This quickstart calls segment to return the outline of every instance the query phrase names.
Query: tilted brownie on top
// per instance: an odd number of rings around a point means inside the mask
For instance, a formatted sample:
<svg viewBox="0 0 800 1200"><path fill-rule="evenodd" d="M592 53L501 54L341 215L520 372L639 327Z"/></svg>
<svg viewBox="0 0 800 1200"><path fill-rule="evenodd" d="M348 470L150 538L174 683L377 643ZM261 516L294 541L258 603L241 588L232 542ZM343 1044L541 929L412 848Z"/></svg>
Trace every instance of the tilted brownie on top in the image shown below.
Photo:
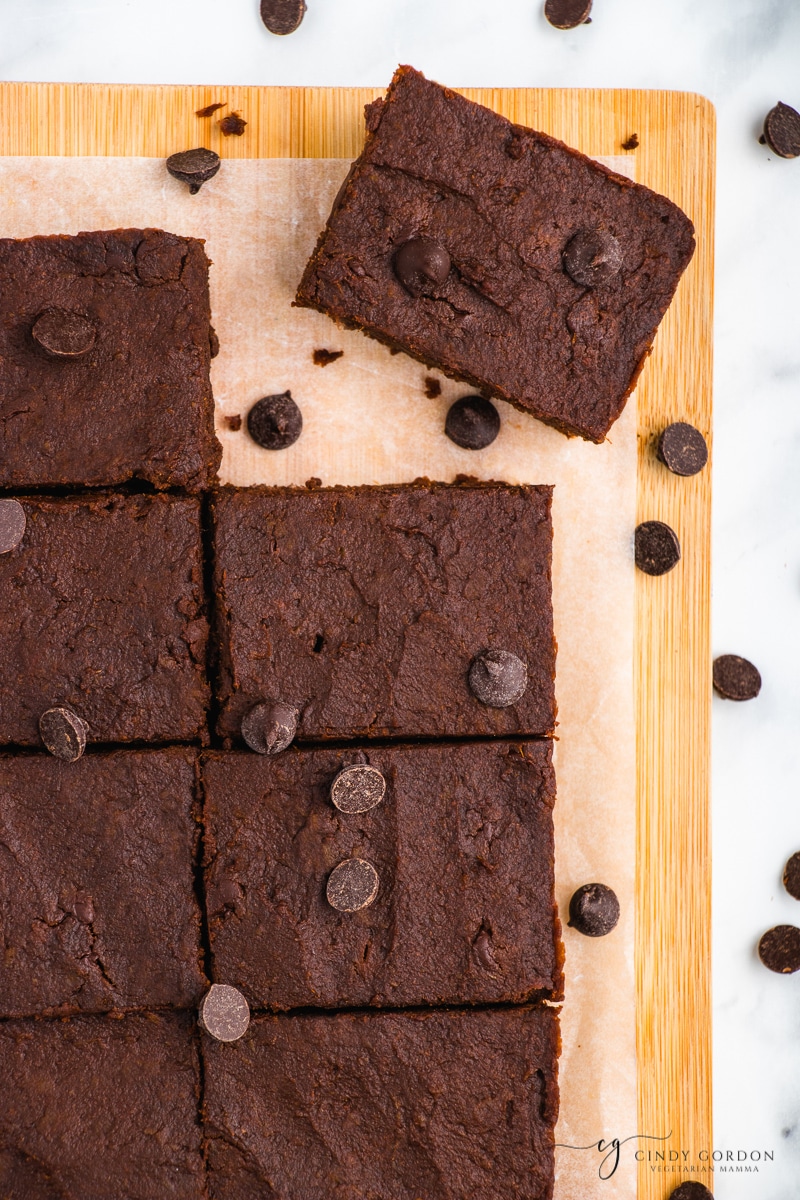
<svg viewBox="0 0 800 1200"><path fill-rule="evenodd" d="M0 239L0 418L3 430L0 486L18 488L72 484L115 485L133 479L145 479L159 488L180 487L197 490L211 485L222 454L214 433L214 407L209 378L210 361L208 263L201 241L151 229L125 229L18 240Z"/></svg>
<svg viewBox="0 0 800 1200"><path fill-rule="evenodd" d="M367 106L367 143L342 188L300 284L296 303L319 311L507 402L563 431L601 443L622 410L694 248L693 224L671 201L611 171L549 136L515 124L431 81L409 67L398 68L385 99Z"/></svg>

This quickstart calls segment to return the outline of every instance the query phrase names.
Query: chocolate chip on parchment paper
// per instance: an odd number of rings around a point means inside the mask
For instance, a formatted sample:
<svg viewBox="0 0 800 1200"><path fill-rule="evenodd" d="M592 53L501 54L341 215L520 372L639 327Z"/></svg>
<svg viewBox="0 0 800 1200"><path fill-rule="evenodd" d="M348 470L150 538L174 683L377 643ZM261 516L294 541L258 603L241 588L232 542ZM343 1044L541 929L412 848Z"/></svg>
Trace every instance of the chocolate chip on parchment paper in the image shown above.
<svg viewBox="0 0 800 1200"><path fill-rule="evenodd" d="M0 504L0 554L8 553L16 548L22 540L26 527L26 515L22 505L17 499L1 499Z"/></svg>
<svg viewBox="0 0 800 1200"><path fill-rule="evenodd" d="M326 893L329 904L340 911L347 912L357 911L368 906L374 901L379 889L379 877L373 865L365 860L358 858L353 858L341 862L331 873L327 882Z"/></svg>
<svg viewBox="0 0 800 1200"><path fill-rule="evenodd" d="M508 651L500 649L488 649L474 658L469 668L468 679L470 689L479 701L489 707L507 707L516 703L523 695L527 687L528 678L527 667L524 661L516 655Z"/></svg>
<svg viewBox="0 0 800 1200"><path fill-rule="evenodd" d="M424 237L418 237L407 241L397 252L394 259L394 272L406 290L415 298L432 293L447 280L451 265L450 254L440 242Z"/></svg>
<svg viewBox="0 0 800 1200"><path fill-rule="evenodd" d="M620 915L620 907L618 898L612 889L601 883L592 883L581 886L570 899L568 925L584 935L594 937L606 936L617 926Z"/></svg>
<svg viewBox="0 0 800 1200"><path fill-rule="evenodd" d="M369 811L381 802L385 793L386 785L384 777L378 769L367 764L353 764L342 768L332 781L330 794L332 802L340 811L351 814Z"/></svg>
<svg viewBox="0 0 800 1200"><path fill-rule="evenodd" d="M759 957L764 965L776 973L789 974L800 970L800 928L790 925L778 925L762 935L758 945Z"/></svg>
<svg viewBox="0 0 800 1200"><path fill-rule="evenodd" d="M471 395L462 398L453 403L448 411L445 423L445 435L459 447L470 450L479 450L491 445L498 435L501 423L499 413L491 401L480 395Z"/></svg>
<svg viewBox="0 0 800 1200"><path fill-rule="evenodd" d="M589 22L590 14L592 7L592 0L546 0L544 11L546 18L550 24L559 29L572 29Z"/></svg>
<svg viewBox="0 0 800 1200"><path fill-rule="evenodd" d="M714 1200L713 1194L706 1186L696 1181L685 1181L676 1188L670 1195L669 1200Z"/></svg>
<svg viewBox="0 0 800 1200"><path fill-rule="evenodd" d="M212 984L202 1000L198 1012L199 1025L211 1036L221 1042L232 1042L241 1038L247 1030L250 1022L250 1010L246 999L237 988L224 984Z"/></svg>
<svg viewBox="0 0 800 1200"><path fill-rule="evenodd" d="M211 150L202 147L175 153L167 158L166 165L169 174L179 181L187 184L191 195L197 194L203 184L209 181L220 170L221 160L218 154Z"/></svg>
<svg viewBox="0 0 800 1200"><path fill-rule="evenodd" d="M788 893L795 899L800 900L800 852L796 852L790 858L786 864L783 875L783 883Z"/></svg>
<svg viewBox="0 0 800 1200"><path fill-rule="evenodd" d="M283 36L293 33L300 25L306 12L306 5L305 0L261 0L260 8L261 18L267 29L274 34Z"/></svg>
<svg viewBox="0 0 800 1200"><path fill-rule="evenodd" d="M666 427L660 435L657 446L657 457L674 474L686 477L692 476L700 472L708 461L708 449L703 435L691 424L684 422L675 422Z"/></svg>
<svg viewBox="0 0 800 1200"><path fill-rule="evenodd" d="M600 229L583 229L574 234L564 249L562 259L565 271L575 283L581 286L594 288L604 284L617 275L622 266L623 258L622 248L616 237L608 231Z"/></svg>
<svg viewBox="0 0 800 1200"><path fill-rule="evenodd" d="M43 744L50 753L66 763L76 761L83 755L86 745L88 726L86 722L69 709L62 707L55 707L44 712L39 719L39 731Z"/></svg>
<svg viewBox="0 0 800 1200"><path fill-rule="evenodd" d="M713 685L715 690L722 698L738 701L744 701L756 698L760 691L762 683L760 673L754 665L746 659L737 655L725 655L715 658L713 665Z"/></svg>
<svg viewBox="0 0 800 1200"><path fill-rule="evenodd" d="M660 576L672 570L681 558L681 552L679 540L673 529L664 522L656 521L647 521L637 526L635 532L635 564L644 573L654 576Z"/></svg>
<svg viewBox="0 0 800 1200"><path fill-rule="evenodd" d="M31 330L33 339L49 356L62 359L74 360L84 356L92 349L96 341L97 331L94 322L80 313L56 308L52 308L40 313Z"/></svg>
<svg viewBox="0 0 800 1200"><path fill-rule="evenodd" d="M289 747L297 732L298 710L291 705L278 701L257 704L249 710L242 720L241 727L242 738L250 749L260 754L275 755Z"/></svg>
<svg viewBox="0 0 800 1200"><path fill-rule="evenodd" d="M218 121L219 129L225 137L234 136L242 136L246 128L248 123L237 110L227 115Z"/></svg>
<svg viewBox="0 0 800 1200"><path fill-rule="evenodd" d="M300 436L303 426L302 413L288 391L282 394L264 397L253 406L248 414L247 420L248 432L256 443L266 449L279 450L287 448L296 442Z"/></svg>
<svg viewBox="0 0 800 1200"><path fill-rule="evenodd" d="M769 111L765 118L762 139L777 156L784 158L794 158L800 156L800 113L790 106L780 102Z"/></svg>

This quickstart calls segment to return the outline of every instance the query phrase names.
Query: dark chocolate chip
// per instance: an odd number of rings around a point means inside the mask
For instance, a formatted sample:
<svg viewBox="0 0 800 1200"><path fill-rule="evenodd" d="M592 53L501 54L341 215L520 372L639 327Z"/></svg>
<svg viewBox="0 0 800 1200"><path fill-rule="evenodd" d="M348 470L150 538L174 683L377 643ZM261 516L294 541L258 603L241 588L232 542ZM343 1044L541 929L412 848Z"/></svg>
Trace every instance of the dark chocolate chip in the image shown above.
<svg viewBox="0 0 800 1200"><path fill-rule="evenodd" d="M567 244L563 253L563 265L565 270L575 283L581 286L594 288L603 285L618 274L623 264L623 254L619 241L608 231L600 229L584 229L578 231Z"/></svg>
<svg viewBox="0 0 800 1200"><path fill-rule="evenodd" d="M384 797L386 785L384 777L378 769L366 764L354 764L343 768L332 781L330 794L333 804L341 811L347 813L360 813L368 811L380 803Z"/></svg>
<svg viewBox="0 0 800 1200"><path fill-rule="evenodd" d="M20 543L24 535L26 527L26 518L24 509L20 502L14 499L1 499L0 504L0 554L5 554L15 549Z"/></svg>
<svg viewBox="0 0 800 1200"><path fill-rule="evenodd" d="M196 110L195 114L197 117L204 118L209 117L221 108L226 106L226 102L216 102L208 105L203 108Z"/></svg>
<svg viewBox="0 0 800 1200"><path fill-rule="evenodd" d="M760 692L762 681L758 669L746 659L736 655L725 655L715 658L713 665L713 687L722 698L739 701L744 701L756 698Z"/></svg>
<svg viewBox="0 0 800 1200"><path fill-rule="evenodd" d="M251 408L247 418L248 432L255 442L267 450L283 450L298 440L302 431L303 421L300 410L288 391L283 394L268 396L260 400Z"/></svg>
<svg viewBox="0 0 800 1200"><path fill-rule="evenodd" d="M430 376L425 376L423 383L424 392L427 398L431 399L435 399L441 394L442 388L440 381L435 378Z"/></svg>
<svg viewBox="0 0 800 1200"><path fill-rule="evenodd" d="M210 180L219 170L221 163L220 156L213 151L205 148L197 148L176 153L167 158L166 165L168 172L179 181L188 184L191 195L196 194L202 185Z"/></svg>
<svg viewBox="0 0 800 1200"><path fill-rule="evenodd" d="M592 6L592 0L546 0L544 12L546 18L550 24L559 29L571 29L588 22Z"/></svg>
<svg viewBox="0 0 800 1200"><path fill-rule="evenodd" d="M241 731L243 739L249 748L260 754L273 755L279 753L287 748L295 737L297 729L298 711L292 706L279 701L262 703L252 707L242 720Z"/></svg>
<svg viewBox="0 0 800 1200"><path fill-rule="evenodd" d="M274 34L281 35L288 35L295 31L301 23L306 11L306 5L305 0L261 0L260 11L262 20L267 29Z"/></svg>
<svg viewBox="0 0 800 1200"><path fill-rule="evenodd" d="M640 570L652 576L660 576L672 570L681 558L680 544L677 536L670 526L660 521L647 521L637 526L635 532L635 563Z"/></svg>
<svg viewBox="0 0 800 1200"><path fill-rule="evenodd" d="M800 900L800 852L795 852L788 861L785 867L783 875L783 883L788 893L795 899Z"/></svg>
<svg viewBox="0 0 800 1200"><path fill-rule="evenodd" d="M224 136L239 136L243 135L248 123L238 112L233 112L218 121L219 128Z"/></svg>
<svg viewBox="0 0 800 1200"><path fill-rule="evenodd" d="M451 264L449 253L443 245L437 241L422 236L407 241L397 252L394 259L394 270L399 280L410 294L415 297L430 294L443 284L448 277Z"/></svg>
<svg viewBox="0 0 800 1200"><path fill-rule="evenodd" d="M800 156L800 114L793 108L780 101L766 116L764 124L764 138L769 147L774 153L783 158L794 158Z"/></svg>
<svg viewBox="0 0 800 1200"><path fill-rule="evenodd" d="M96 339L96 326L90 319L78 313L52 308L41 313L32 327L32 337L51 357L72 360L85 356L94 346Z"/></svg>
<svg viewBox="0 0 800 1200"><path fill-rule="evenodd" d="M470 450L480 450L491 444L497 438L500 428L500 416L497 410L489 400L479 395L471 395L458 400L450 408L447 414L445 425L445 434L459 447Z"/></svg>
<svg viewBox="0 0 800 1200"><path fill-rule="evenodd" d="M57 707L44 712L39 719L39 730L43 744L50 753L65 762L75 762L84 754L88 729L88 724L67 708Z"/></svg>
<svg viewBox="0 0 800 1200"><path fill-rule="evenodd" d="M696 1181L686 1181L678 1186L670 1195L669 1200L714 1200L713 1195L706 1186Z"/></svg>
<svg viewBox="0 0 800 1200"><path fill-rule="evenodd" d="M708 462L708 449L703 435L693 426L685 422L675 422L666 427L660 436L657 447L657 456L674 474L687 477L699 473Z"/></svg>
<svg viewBox="0 0 800 1200"><path fill-rule="evenodd" d="M232 415L228 415L223 418L225 424L229 430L236 432L240 430L242 426L242 418L240 414L234 414Z"/></svg>
<svg viewBox="0 0 800 1200"><path fill-rule="evenodd" d="M328 878L326 892L328 901L332 907L345 912L353 912L369 906L375 899L379 886L379 877L373 865L363 859L353 858L340 863L332 872Z"/></svg>
<svg viewBox="0 0 800 1200"><path fill-rule="evenodd" d="M329 365L343 356L344 351L333 351L323 348L316 348L312 354L312 359L315 365L322 367Z"/></svg>
<svg viewBox="0 0 800 1200"><path fill-rule="evenodd" d="M778 925L765 933L759 940L758 953L763 964L776 973L789 974L800 970L800 928L790 925Z"/></svg>
<svg viewBox="0 0 800 1200"><path fill-rule="evenodd" d="M199 1008L198 1017L200 1026L212 1037L221 1042L232 1042L241 1038L247 1030L250 1022L250 1010L246 999L237 988L224 984L212 984L202 1000Z"/></svg>
<svg viewBox="0 0 800 1200"><path fill-rule="evenodd" d="M527 687L528 677L526 664L516 655L508 651L489 649L477 656L470 665L468 676L469 685L473 693L480 702L491 707L507 707L516 703L523 695Z"/></svg>
<svg viewBox="0 0 800 1200"><path fill-rule="evenodd" d="M486 929L483 926L480 930L473 943L473 949L480 965L488 971L497 971L497 963L493 953L491 937Z"/></svg>
<svg viewBox="0 0 800 1200"><path fill-rule="evenodd" d="M638 134L634 133L622 143L622 148L627 151L632 151L638 148L639 142Z"/></svg>
<svg viewBox="0 0 800 1200"><path fill-rule="evenodd" d="M619 901L614 891L602 883L590 883L579 888L570 899L568 925L586 936L599 937L608 935L618 924L620 913Z"/></svg>
<svg viewBox="0 0 800 1200"><path fill-rule="evenodd" d="M220 345L219 340L214 328L211 324L209 327L209 338L210 356L213 360L219 353Z"/></svg>

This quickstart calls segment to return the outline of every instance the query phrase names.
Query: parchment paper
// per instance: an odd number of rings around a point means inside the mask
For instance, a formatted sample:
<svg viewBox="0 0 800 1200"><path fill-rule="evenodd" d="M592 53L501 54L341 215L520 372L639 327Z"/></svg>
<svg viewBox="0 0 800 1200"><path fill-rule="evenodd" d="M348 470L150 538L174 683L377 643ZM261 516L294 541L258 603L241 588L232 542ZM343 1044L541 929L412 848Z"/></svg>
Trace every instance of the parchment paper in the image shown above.
<svg viewBox="0 0 800 1200"><path fill-rule="evenodd" d="M0 236L16 237L128 226L153 226L206 239L210 259L213 318L222 348L212 367L225 483L301 484L314 475L326 484L403 482L421 475L450 482L460 471L487 479L554 484L554 607L558 642L557 685L560 719L557 748L556 873L566 948L566 1000L562 1008L561 1113L555 1141L576 1147L637 1133L634 988L635 738L633 699L634 586L631 548L636 496L636 402L632 399L603 447L569 439L498 401L503 427L494 445L479 453L460 450L442 434L449 403L470 391L354 332L340 330L321 314L290 308L295 287L349 164L341 160L229 160L196 197L167 175L161 160L121 158L1 158L0 163ZM633 1156L627 1154L615 1174L603 1182L598 1173L602 1152L558 1150L556 1200L627 1200L637 1194ZM259 397L289 389L303 411L304 433L294 447L278 453L261 450L241 431L231 432L222 416L243 416ZM608 883L620 897L623 919L606 939L585 938L566 927L569 897L577 886L594 880ZM344 351L344 356L323 369L311 361L314 348ZM434 400L423 394L426 377L438 379L442 393ZM618 171L628 170L631 159L607 160Z"/></svg>

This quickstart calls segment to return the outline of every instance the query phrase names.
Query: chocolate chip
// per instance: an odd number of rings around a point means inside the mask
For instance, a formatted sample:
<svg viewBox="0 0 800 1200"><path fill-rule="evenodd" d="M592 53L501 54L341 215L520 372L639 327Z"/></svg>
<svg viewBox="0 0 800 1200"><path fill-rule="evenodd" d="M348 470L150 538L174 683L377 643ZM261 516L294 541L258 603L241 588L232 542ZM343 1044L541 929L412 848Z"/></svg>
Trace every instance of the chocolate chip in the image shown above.
<svg viewBox="0 0 800 1200"><path fill-rule="evenodd" d="M788 893L795 899L800 900L800 851L791 856L786 865L783 875L783 883Z"/></svg>
<svg viewBox="0 0 800 1200"><path fill-rule="evenodd" d="M209 117L221 108L226 106L226 102L215 102L195 111L196 117L204 118Z"/></svg>
<svg viewBox="0 0 800 1200"><path fill-rule="evenodd" d="M480 450L491 444L498 435L501 423L498 411L489 400L479 395L471 395L458 400L450 408L447 414L445 425L445 434L459 447L470 450Z"/></svg>
<svg viewBox="0 0 800 1200"><path fill-rule="evenodd" d="M288 35L295 31L301 23L306 11L306 5L305 0L261 0L260 11L262 20L267 29L274 34L281 35Z"/></svg>
<svg viewBox="0 0 800 1200"><path fill-rule="evenodd" d="M244 132L248 123L238 112L233 112L218 121L219 128L224 136L241 136Z"/></svg>
<svg viewBox="0 0 800 1200"><path fill-rule="evenodd" d="M724 655L716 658L713 664L713 685L715 690L722 698L739 701L746 701L757 697L760 691L762 682L758 669L746 659L736 655Z"/></svg>
<svg viewBox="0 0 800 1200"><path fill-rule="evenodd" d="M211 324L209 327L209 338L210 356L213 360L219 353L220 345L219 340L214 328Z"/></svg>
<svg viewBox="0 0 800 1200"><path fill-rule="evenodd" d="M574 282L581 286L593 288L604 284L618 274L623 264L623 253L619 242L611 233L600 229L584 229L578 231L570 240L564 250L562 258L564 269Z"/></svg>
<svg viewBox="0 0 800 1200"><path fill-rule="evenodd" d="M353 912L369 906L375 899L379 886L378 874L372 864L362 859L354 858L340 863L332 872L328 879L326 893L329 904L340 911Z"/></svg>
<svg viewBox="0 0 800 1200"><path fill-rule="evenodd" d="M312 359L315 365L322 367L329 365L343 356L344 351L333 351L323 348L318 348L313 351L312 355Z"/></svg>
<svg viewBox="0 0 800 1200"><path fill-rule="evenodd" d="M333 804L341 811L347 813L360 813L368 811L380 803L384 796L386 786L384 777L378 769L365 764L354 764L343 768L332 781L330 794Z"/></svg>
<svg viewBox="0 0 800 1200"><path fill-rule="evenodd" d="M639 144L638 134L634 133L622 143L622 148L627 151L632 151L638 148Z"/></svg>
<svg viewBox="0 0 800 1200"><path fill-rule="evenodd" d="M792 158L800 156L800 114L793 108L780 102L767 113L764 123L764 138L769 147L774 153L783 158Z"/></svg>
<svg viewBox="0 0 800 1200"><path fill-rule="evenodd" d="M430 399L435 399L441 394L442 388L440 381L435 378L430 376L425 376L423 383L423 387L426 397Z"/></svg>
<svg viewBox="0 0 800 1200"><path fill-rule="evenodd" d="M72 360L85 356L94 346L96 339L96 327L90 319L78 313L53 308L44 311L37 319L32 328L32 337L51 357Z"/></svg>
<svg viewBox="0 0 800 1200"><path fill-rule="evenodd" d="M26 516L22 505L16 499L1 499L0 504L0 554L5 554L15 549L20 543L24 535L26 527Z"/></svg>
<svg viewBox="0 0 800 1200"><path fill-rule="evenodd" d="M189 185L190 194L196 194L202 185L210 180L219 170L221 163L220 157L216 152L203 148L197 148L176 153L168 157L166 161L167 170L174 178Z"/></svg>
<svg viewBox="0 0 800 1200"><path fill-rule="evenodd" d="M229 430L236 432L240 430L242 426L242 418L240 414L234 414L232 415L228 415L223 418L225 424Z"/></svg>
<svg viewBox="0 0 800 1200"><path fill-rule="evenodd" d="M765 933L759 941L758 954L763 964L776 973L789 974L800 970L800 929L792 925L778 925Z"/></svg>
<svg viewBox="0 0 800 1200"><path fill-rule="evenodd" d="M397 252L394 261L394 270L401 283L412 296L418 297L432 293L445 282L449 274L451 263L449 254L443 245L437 241L423 237L408 240Z"/></svg>
<svg viewBox="0 0 800 1200"><path fill-rule="evenodd" d="M594 937L606 936L617 926L620 915L620 907L618 899L614 891L602 883L590 883L579 888L570 899L568 925L584 935Z"/></svg>
<svg viewBox="0 0 800 1200"><path fill-rule="evenodd" d="M652 576L662 575L673 569L680 559L681 555L680 544L677 536L670 526L660 521L647 521L637 526L635 532L635 563L640 570Z"/></svg>
<svg viewBox="0 0 800 1200"><path fill-rule="evenodd" d="M249 748L260 754L274 755L286 749L294 739L297 729L298 711L292 706L279 701L262 703L252 707L242 720L241 731L243 739Z"/></svg>
<svg viewBox="0 0 800 1200"><path fill-rule="evenodd" d="M302 431L303 421L300 410L288 391L283 394L268 396L260 400L251 408L247 418L248 432L255 442L267 450L283 450L298 440Z"/></svg>
<svg viewBox="0 0 800 1200"><path fill-rule="evenodd" d="M250 1010L246 999L237 988L224 984L212 984L202 1000L199 1008L198 1017L200 1026L211 1036L220 1042L232 1042L241 1038L247 1030L250 1022Z"/></svg>
<svg viewBox="0 0 800 1200"><path fill-rule="evenodd" d="M544 12L546 18L550 24L559 29L571 29L588 22L592 6L592 0L546 0Z"/></svg>
<svg viewBox="0 0 800 1200"><path fill-rule="evenodd" d="M675 422L666 427L660 435L657 447L657 456L674 474L687 477L699 473L707 463L708 457L707 445L703 436L694 426L685 422Z"/></svg>
<svg viewBox="0 0 800 1200"><path fill-rule="evenodd" d="M686 1181L678 1186L670 1195L669 1200L714 1200L713 1195L706 1186L696 1181Z"/></svg>
<svg viewBox="0 0 800 1200"><path fill-rule="evenodd" d="M50 753L65 762L75 762L84 754L88 729L87 723L67 708L57 707L44 712L39 719L39 730L43 744Z"/></svg>
<svg viewBox="0 0 800 1200"><path fill-rule="evenodd" d="M480 702L491 707L507 707L516 703L523 695L527 687L527 666L518 656L508 651L489 649L477 656L470 665L468 676L469 685L473 693Z"/></svg>

